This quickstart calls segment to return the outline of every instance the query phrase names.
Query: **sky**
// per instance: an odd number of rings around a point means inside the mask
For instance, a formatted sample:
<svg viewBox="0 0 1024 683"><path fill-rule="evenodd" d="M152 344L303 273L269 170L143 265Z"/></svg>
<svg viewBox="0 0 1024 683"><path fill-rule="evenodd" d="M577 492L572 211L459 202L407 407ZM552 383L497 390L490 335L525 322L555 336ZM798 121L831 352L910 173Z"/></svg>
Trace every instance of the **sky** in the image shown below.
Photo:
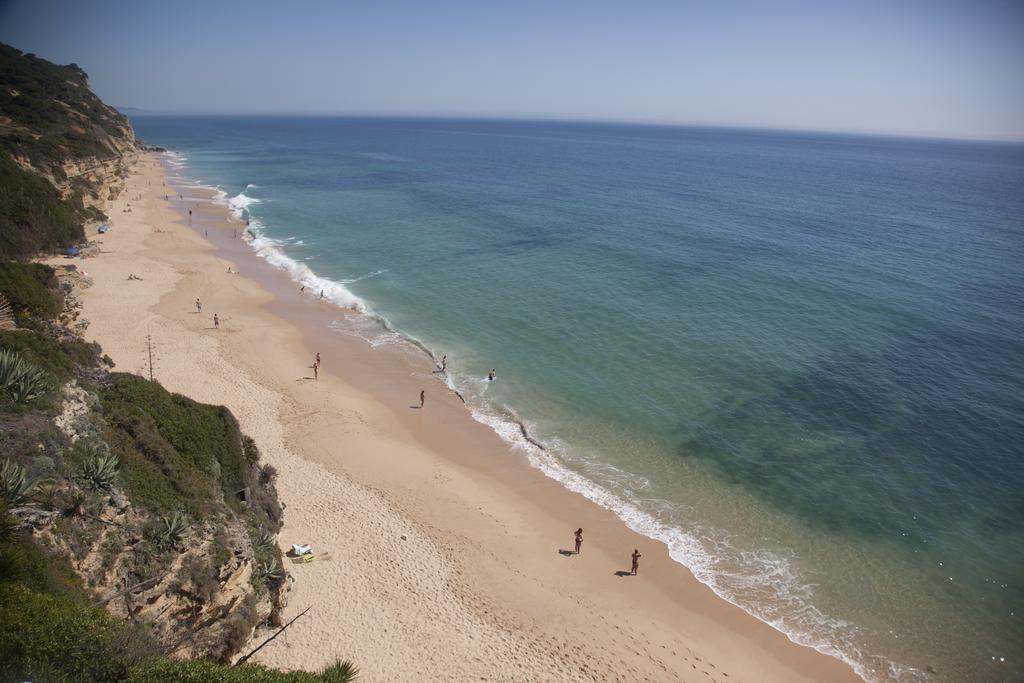
<svg viewBox="0 0 1024 683"><path fill-rule="evenodd" d="M76 62L88 72L93 90L110 105L168 112L218 112L490 116L646 122L1024 140L1024 0L863 0L846 2L782 0L620 1L417 2L217 1L200 2L0 0L0 41L59 63Z"/></svg>

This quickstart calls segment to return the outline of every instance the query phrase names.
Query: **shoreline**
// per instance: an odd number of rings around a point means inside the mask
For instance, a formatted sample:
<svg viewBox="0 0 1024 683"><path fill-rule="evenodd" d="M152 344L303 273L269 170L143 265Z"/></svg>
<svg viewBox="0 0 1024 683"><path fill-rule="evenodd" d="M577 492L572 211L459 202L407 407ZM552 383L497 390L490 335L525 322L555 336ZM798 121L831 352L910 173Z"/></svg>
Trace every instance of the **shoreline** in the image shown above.
<svg viewBox="0 0 1024 683"><path fill-rule="evenodd" d="M153 153L141 154L126 191L110 208L112 232L99 237L108 252L84 264L96 283L83 293L84 314L92 323L85 336L99 341L122 370L133 371L133 351L152 330L160 358L156 376L167 388L204 401L227 404L279 473L279 490L287 508L280 544L309 542L332 553L332 561L287 567L296 580L284 616L286 620L311 603L317 608L259 654L256 661L284 668L316 668L338 658L352 658L371 681L430 675L495 680L860 680L845 663L799 644L715 594L670 557L664 545L629 530L619 518L533 468L489 427L474 420L453 391L431 391L429 363L397 349L373 349L364 340L332 332L324 322L351 315L307 298L300 306L291 280L228 231L245 229L206 197L196 208L191 229L162 194L163 165ZM577 525L586 529L581 557L561 555ZM640 577L619 577L634 546L643 552ZM221 312L221 330L213 330L192 310L198 295L206 313ZM316 348L325 358L319 381L306 376ZM408 409L421 385L429 391L426 410ZM141 192L145 199L125 215L126 197ZM143 283L124 283L129 271L145 278ZM228 264L243 271L245 276L226 274Z"/></svg>

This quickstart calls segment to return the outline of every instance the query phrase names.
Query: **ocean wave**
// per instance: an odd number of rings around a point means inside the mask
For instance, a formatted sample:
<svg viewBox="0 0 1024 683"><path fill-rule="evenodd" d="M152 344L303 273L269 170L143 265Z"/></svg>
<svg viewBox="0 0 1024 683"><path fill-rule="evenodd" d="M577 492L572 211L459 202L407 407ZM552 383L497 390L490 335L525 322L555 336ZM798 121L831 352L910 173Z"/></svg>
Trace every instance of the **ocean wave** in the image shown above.
<svg viewBox="0 0 1024 683"><path fill-rule="evenodd" d="M262 199L248 196L243 191L234 196L227 199L226 204L235 218L241 220L249 209L248 207L261 203Z"/></svg>
<svg viewBox="0 0 1024 683"><path fill-rule="evenodd" d="M250 225L245 238L259 256L272 265L285 271L293 281L303 286L315 296L322 293L323 298L338 306L362 312L368 311L366 304L341 283L317 275L308 265L291 257L285 252L281 243L263 234L262 224L255 220L250 220ZM238 217L242 216L240 211Z"/></svg>

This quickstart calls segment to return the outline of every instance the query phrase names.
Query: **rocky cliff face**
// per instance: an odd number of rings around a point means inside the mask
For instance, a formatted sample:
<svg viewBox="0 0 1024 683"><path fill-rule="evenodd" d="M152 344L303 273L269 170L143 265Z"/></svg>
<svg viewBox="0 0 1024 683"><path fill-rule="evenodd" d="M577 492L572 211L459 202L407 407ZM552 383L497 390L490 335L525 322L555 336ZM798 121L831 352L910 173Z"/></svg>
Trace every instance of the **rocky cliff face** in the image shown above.
<svg viewBox="0 0 1024 683"><path fill-rule="evenodd" d="M48 595L73 596L82 608L104 607L104 617L121 628L144 631L147 651L177 658L231 661L260 625L276 626L288 582L277 540L283 513L274 487L275 471L262 463L255 443L243 435L227 408L197 403L138 376L112 372L99 347L82 341L77 288L89 283L71 266L61 266L59 275L44 265L0 261L0 295L9 296L16 313L0 333L0 611L15 609L6 590L18 585L45 603ZM4 676L5 640L18 639L25 630L0 621L0 680L25 680ZM62 625L72 618L70 609L48 614ZM80 680L39 675L33 680ZM50 572L40 572L43 557ZM37 576L51 577L33 586Z"/></svg>
<svg viewBox="0 0 1024 683"><path fill-rule="evenodd" d="M6 192L0 193L0 229L15 236L0 235L0 255L25 256L32 251L48 250L68 246L83 238L82 223L103 219L103 204L123 191L128 159L139 150L133 129L125 116L102 102L89 88L87 74L75 64L60 66L0 43L0 183ZM44 178L55 191L50 194L33 182Z"/></svg>

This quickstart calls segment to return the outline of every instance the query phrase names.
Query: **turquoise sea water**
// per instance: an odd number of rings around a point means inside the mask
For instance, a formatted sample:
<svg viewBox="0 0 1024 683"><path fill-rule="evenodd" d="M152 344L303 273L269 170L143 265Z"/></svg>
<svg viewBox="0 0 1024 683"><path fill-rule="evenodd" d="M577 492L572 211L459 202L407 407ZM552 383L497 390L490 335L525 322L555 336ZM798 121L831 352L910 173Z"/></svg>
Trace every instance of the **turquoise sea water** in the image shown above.
<svg viewBox="0 0 1024 683"><path fill-rule="evenodd" d="M252 221L259 253L342 305L357 304L387 323L337 329L381 345L414 339L436 355L448 354L451 384L466 396L476 416L515 442L520 419L547 451L519 445L534 465L617 512L629 525L668 544L673 556L721 595L800 641L842 658L871 680L1012 681L1024 676L1024 146L750 131L560 123L405 119L181 117L144 116L132 120L141 139L174 150L167 160L183 180L218 187L237 214Z"/></svg>

